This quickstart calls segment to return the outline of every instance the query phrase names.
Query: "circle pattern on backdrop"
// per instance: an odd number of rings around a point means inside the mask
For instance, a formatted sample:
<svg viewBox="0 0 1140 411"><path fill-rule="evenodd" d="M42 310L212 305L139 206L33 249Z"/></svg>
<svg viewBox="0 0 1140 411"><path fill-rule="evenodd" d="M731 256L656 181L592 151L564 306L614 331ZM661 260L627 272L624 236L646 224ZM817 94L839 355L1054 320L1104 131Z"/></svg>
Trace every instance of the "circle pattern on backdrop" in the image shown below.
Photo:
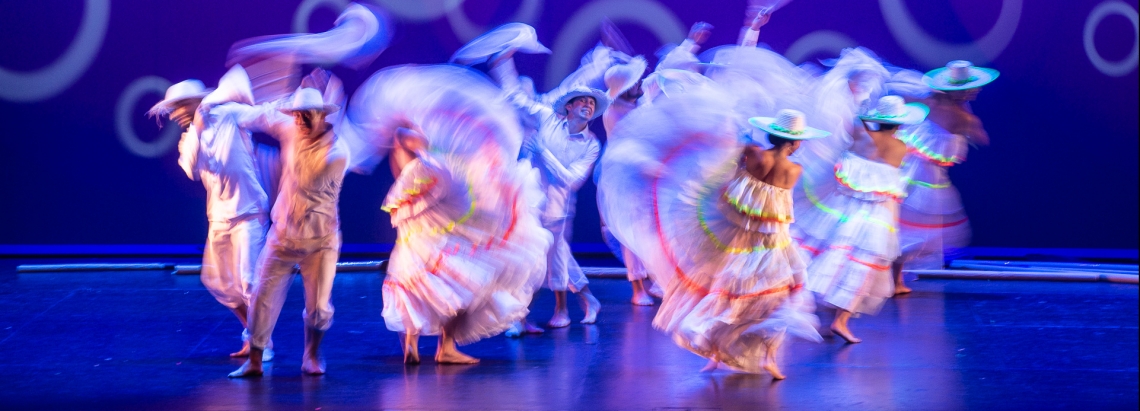
<svg viewBox="0 0 1140 411"><path fill-rule="evenodd" d="M30 72L20 72L8 70L0 67L0 98L17 102L33 102L45 100L59 94L75 83L89 68L102 45L108 27L110 10L110 0L85 0L82 20L75 38L61 56L47 66Z"/></svg>
<svg viewBox="0 0 1140 411"><path fill-rule="evenodd" d="M115 108L115 123L116 133L120 141L127 150L136 155L146 158L154 158L163 156L171 150L176 144L180 135L180 128L175 124L168 122L155 140L151 142L142 141L135 132L132 125L133 120L138 113L133 111L140 98L150 93L161 95L171 86L171 82L159 76L145 76L135 80L126 87L120 95Z"/></svg>
<svg viewBox="0 0 1140 411"><path fill-rule="evenodd" d="M1104 2L1096 6L1090 13L1085 23L1083 35L1084 49L1091 63L1103 74L1114 77L1119 77L1130 73L1137 68L1140 57L1140 23L1137 11L1124 2L1114 0ZM1114 14L1128 18L1133 27L1133 35L1134 43L1129 55L1119 61L1108 61L1099 54L1095 44L1095 32L1100 23L1107 17Z"/></svg>
<svg viewBox="0 0 1140 411"><path fill-rule="evenodd" d="M1022 7L1022 0L1003 0L999 15L993 27L983 36L967 43L949 43L935 38L927 33L909 12L904 0L879 0L880 8L888 28L897 43L913 58L918 62L932 67L941 67L951 60L968 60L978 64L988 64L999 56L1009 44L1019 24Z"/></svg>
<svg viewBox="0 0 1140 411"><path fill-rule="evenodd" d="M558 86L562 80L576 68L580 56L574 54L587 41L594 38L603 18L608 18L615 23L629 22L638 24L648 29L663 43L672 42L679 42L685 38L687 31L679 18L668 8L652 0L600 0L588 4L578 10L566 23L551 47L553 53L547 66L545 85L548 90Z"/></svg>

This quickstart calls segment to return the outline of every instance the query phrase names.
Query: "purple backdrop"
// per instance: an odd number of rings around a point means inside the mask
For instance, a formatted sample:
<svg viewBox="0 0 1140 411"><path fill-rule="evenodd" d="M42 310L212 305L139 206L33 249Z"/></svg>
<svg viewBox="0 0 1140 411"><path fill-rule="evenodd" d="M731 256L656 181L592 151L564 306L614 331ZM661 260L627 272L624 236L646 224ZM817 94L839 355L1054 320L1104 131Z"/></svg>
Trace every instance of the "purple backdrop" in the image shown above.
<svg viewBox="0 0 1140 411"><path fill-rule="evenodd" d="M969 162L951 169L975 228L974 246L1012 247L1138 248L1137 1L908 0L850 1L796 0L777 13L760 38L795 61L832 57L844 46L865 45L893 64L927 71L959 57L1003 71L1002 77L986 89L973 107L987 125L993 145L971 152ZM48 0L30 1L0 0L0 111L3 117L0 144L4 219L0 244L201 244L205 239L204 192L199 183L187 180L176 164L173 128L160 129L142 113L159 99L163 85L194 76L212 85L223 74L225 53L234 41L252 36L329 28L344 0L235 1ZM351 91L373 71L390 65L442 63L457 47L484 29L512 20L534 24L542 42L556 51L550 56L520 56L518 67L543 89L558 81L597 39L597 20L606 15L617 22L638 52L650 56L663 43L679 41L692 23L702 19L717 27L707 47L735 42L746 1L620 0L545 2L538 0L374 0L398 20L392 46L370 67L360 71L335 70ZM379 205L392 179L384 166L369 176L349 175L340 202L346 243L388 243L395 235ZM592 186L582 191L574 241L581 243L600 243Z"/></svg>

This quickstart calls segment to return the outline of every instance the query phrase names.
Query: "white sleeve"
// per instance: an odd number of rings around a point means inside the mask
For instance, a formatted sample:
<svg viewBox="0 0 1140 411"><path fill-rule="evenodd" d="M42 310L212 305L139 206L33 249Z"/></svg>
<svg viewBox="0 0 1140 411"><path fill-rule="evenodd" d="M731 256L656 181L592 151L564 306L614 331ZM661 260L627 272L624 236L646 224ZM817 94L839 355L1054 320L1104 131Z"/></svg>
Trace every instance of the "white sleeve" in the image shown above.
<svg viewBox="0 0 1140 411"><path fill-rule="evenodd" d="M192 127L183 133L178 143L179 156L178 161L179 165L190 179L195 181L200 180L198 169L199 138L196 129Z"/></svg>

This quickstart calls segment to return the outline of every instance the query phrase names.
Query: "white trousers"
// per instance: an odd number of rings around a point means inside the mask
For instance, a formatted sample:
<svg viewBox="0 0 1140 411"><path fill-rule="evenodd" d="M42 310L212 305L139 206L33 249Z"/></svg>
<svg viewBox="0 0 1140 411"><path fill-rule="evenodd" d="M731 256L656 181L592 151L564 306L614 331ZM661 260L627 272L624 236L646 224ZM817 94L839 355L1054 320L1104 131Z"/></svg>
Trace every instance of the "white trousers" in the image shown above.
<svg viewBox="0 0 1140 411"><path fill-rule="evenodd" d="M588 282L584 273L572 255L569 245L569 240L572 234L570 225L573 220L573 215L544 222L544 228L548 229L553 235L553 241L547 255L547 287L554 291L568 291L578 292L587 286Z"/></svg>
<svg viewBox="0 0 1140 411"><path fill-rule="evenodd" d="M249 306L252 289L256 273L256 263L265 243L267 224L267 217L262 215L235 222L210 222L208 237L204 252L200 278L206 289L214 296L217 301L231 310L244 309Z"/></svg>
<svg viewBox="0 0 1140 411"><path fill-rule="evenodd" d="M264 348L269 342L285 301L288 291L294 280L295 268L299 264L304 288L305 307L302 314L306 327L324 331L331 327L334 308L331 302L331 290L335 276L341 241L339 232L324 239L297 241L277 238L275 232L270 232L265 247L258 264L258 274L253 291L249 323L252 347Z"/></svg>

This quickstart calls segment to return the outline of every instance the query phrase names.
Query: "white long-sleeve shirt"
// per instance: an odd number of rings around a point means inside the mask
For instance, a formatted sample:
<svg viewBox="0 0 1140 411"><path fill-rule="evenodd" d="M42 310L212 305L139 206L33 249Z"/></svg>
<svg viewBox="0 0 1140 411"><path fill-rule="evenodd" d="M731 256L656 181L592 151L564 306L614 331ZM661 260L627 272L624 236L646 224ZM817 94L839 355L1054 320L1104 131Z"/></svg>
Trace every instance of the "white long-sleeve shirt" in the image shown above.
<svg viewBox="0 0 1140 411"><path fill-rule="evenodd" d="M232 223L269 212L268 197L259 179L249 130L232 113L233 106L250 107L239 103L227 103L198 111L200 117L182 136L179 142L179 164L191 179L201 180L207 192L207 217L210 222Z"/></svg>
<svg viewBox="0 0 1140 411"><path fill-rule="evenodd" d="M577 191L591 175L595 163L600 155L600 141L588 128L576 133L572 133L565 118L556 114L550 104L538 101L519 87L518 76L512 60L508 60L492 69L492 74L499 82L508 98L517 108L524 124L539 124L537 132L532 134L533 144L525 144L520 157L532 160L533 166L540 170L544 192L548 195L542 218L549 220L568 217L574 214ZM608 66L588 66L589 74L580 71L574 77L584 79L603 75ZM559 97L580 84L571 82L564 83L547 95ZM527 146L533 147L534 151L528 151Z"/></svg>
<svg viewBox="0 0 1140 411"><path fill-rule="evenodd" d="M252 130L264 131L281 141L283 166L279 193L272 211L273 229L278 239L298 241L328 239L339 231L339 217L338 208L339 196L349 161L348 151L343 142L336 137L331 124L324 134L315 139L305 139L300 137L291 117L284 114L269 105L254 107L235 107L236 116Z"/></svg>

